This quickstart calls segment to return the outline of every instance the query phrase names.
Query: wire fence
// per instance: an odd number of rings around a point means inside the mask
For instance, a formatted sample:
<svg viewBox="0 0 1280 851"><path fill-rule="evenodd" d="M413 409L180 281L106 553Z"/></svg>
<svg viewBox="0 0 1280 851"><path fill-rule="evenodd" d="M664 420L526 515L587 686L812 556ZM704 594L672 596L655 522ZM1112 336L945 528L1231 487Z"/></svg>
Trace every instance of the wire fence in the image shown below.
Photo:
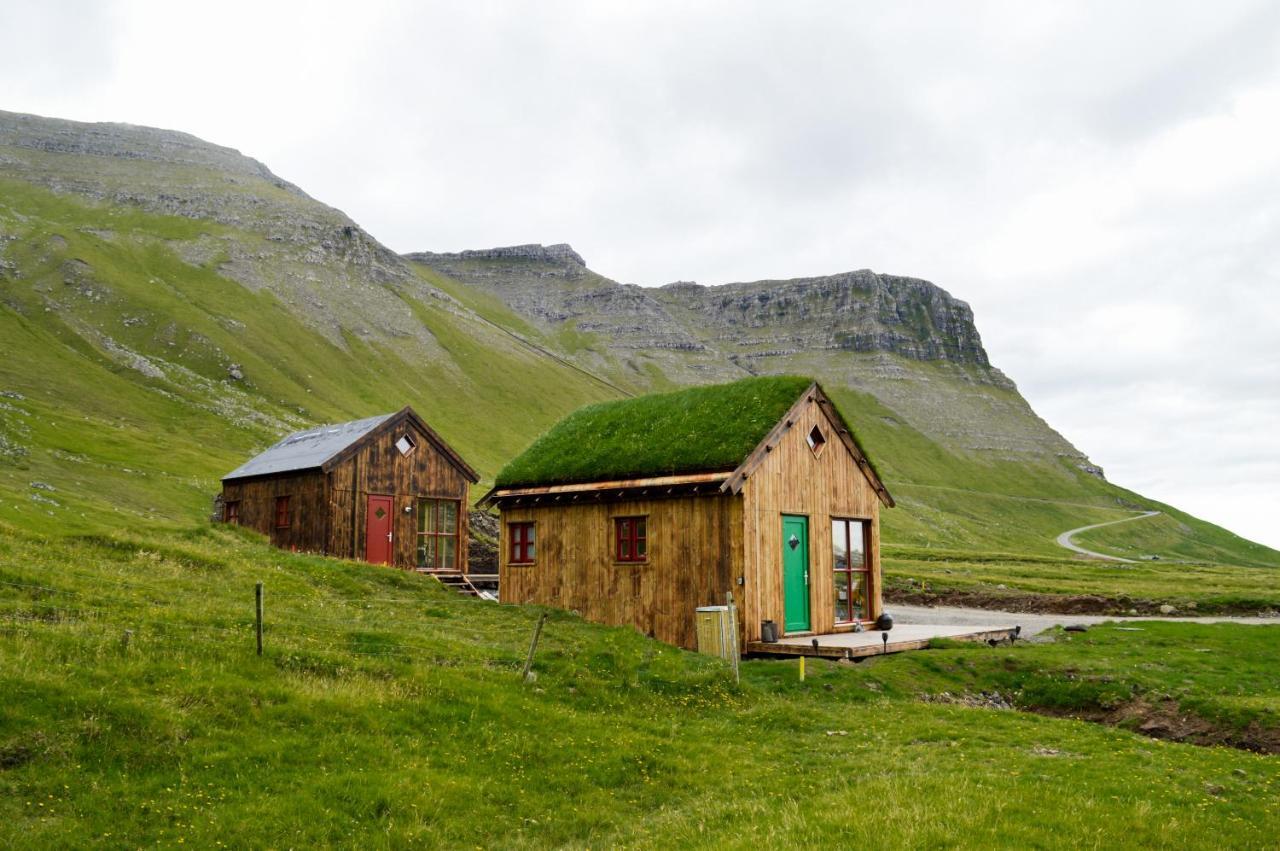
<svg viewBox="0 0 1280 851"><path fill-rule="evenodd" d="M247 592L241 615L230 611L228 598L220 597L209 617L216 622L171 619L128 606L151 609L158 605L179 605L191 602L173 598L174 588L70 571L63 574L92 580L96 587L91 593L32 582L0 580L0 589L12 589L12 596L0 596L0 635L47 633L53 630L98 636L107 641L119 641L122 649L141 648L155 641L193 642L229 650L253 652L259 633L270 648L286 653L300 651L326 651L367 658L410 659L438 664L458 665L458 658L446 656L446 648L405 640L394 633L422 627L420 607L438 602L428 597L319 597L313 594L289 593L268 595L269 602L285 601L288 605L267 615ZM481 660L486 667L519 668L516 650L511 658ZM346 612L343 619L315 617L314 608ZM367 603L381 606L372 620L363 617ZM114 600L112 592L133 592ZM384 607L404 606L400 614ZM135 595L137 591L149 592L146 600Z"/></svg>

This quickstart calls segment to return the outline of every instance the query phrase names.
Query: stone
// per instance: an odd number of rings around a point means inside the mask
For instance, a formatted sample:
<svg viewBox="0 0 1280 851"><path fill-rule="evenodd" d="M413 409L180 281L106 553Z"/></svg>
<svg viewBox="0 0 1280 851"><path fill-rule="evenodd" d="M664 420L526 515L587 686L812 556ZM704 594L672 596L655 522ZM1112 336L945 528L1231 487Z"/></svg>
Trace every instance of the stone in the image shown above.
<svg viewBox="0 0 1280 851"><path fill-rule="evenodd" d="M1161 615L1171 615L1176 614L1177 610L1174 606L1167 604L1160 605L1158 610Z"/></svg>
<svg viewBox="0 0 1280 851"><path fill-rule="evenodd" d="M233 380L238 381L242 381L244 377L243 371L241 365L233 363L228 368L228 377Z"/></svg>

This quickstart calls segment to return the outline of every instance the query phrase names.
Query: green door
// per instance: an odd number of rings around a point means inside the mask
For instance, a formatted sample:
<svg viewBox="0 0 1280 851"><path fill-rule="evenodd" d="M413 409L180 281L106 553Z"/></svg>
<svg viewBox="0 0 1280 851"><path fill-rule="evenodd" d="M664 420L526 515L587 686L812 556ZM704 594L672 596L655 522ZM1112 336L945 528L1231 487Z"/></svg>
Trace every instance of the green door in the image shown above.
<svg viewBox="0 0 1280 851"><path fill-rule="evenodd" d="M784 618L786 632L803 632L811 629L810 612L808 518L802 516L782 515L782 547Z"/></svg>

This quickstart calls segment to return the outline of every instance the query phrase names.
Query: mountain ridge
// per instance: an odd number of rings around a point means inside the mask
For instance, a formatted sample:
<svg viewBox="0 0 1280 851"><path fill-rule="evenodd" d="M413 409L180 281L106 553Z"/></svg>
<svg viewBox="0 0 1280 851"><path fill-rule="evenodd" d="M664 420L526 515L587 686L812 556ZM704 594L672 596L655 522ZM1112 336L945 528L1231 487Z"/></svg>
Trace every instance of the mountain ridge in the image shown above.
<svg viewBox="0 0 1280 851"><path fill-rule="evenodd" d="M1104 482L1085 455L1045 424L987 357L969 306L927 281L869 272L704 287L685 283L655 289L622 284L593 271L567 243L398 256L339 211L289 185L256 160L186 135L116 124L92 125L0 112L0 337L7 347L1 366L0 443L0 521L46 530L112 529L121 524L185 524L205 515L219 476L287 431L412 405L487 478L561 417L589 402L758 374L807 374L822 381L876 459L901 506L884 518L887 547L1052 555L1054 534L1151 501ZM1276 564L1280 555L1170 508L1143 531L1143 545L1175 556L1233 563Z"/></svg>

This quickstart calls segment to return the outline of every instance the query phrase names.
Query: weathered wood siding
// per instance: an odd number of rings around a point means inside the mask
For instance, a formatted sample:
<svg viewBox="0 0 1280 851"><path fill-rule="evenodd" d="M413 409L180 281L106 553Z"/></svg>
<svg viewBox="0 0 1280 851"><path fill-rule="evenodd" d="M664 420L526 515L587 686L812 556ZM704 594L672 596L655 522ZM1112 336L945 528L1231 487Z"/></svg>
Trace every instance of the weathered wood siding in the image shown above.
<svg viewBox="0 0 1280 851"><path fill-rule="evenodd" d="M833 563L830 523L833 518L861 519L871 521L868 557L871 565L870 613L873 620L881 612L881 585L879 523L880 502L872 486L838 438L837 428L816 402L808 401L797 411L793 424L760 466L748 478L741 492L744 500L744 575L742 617L747 641L759 641L762 619L772 619L782 628L785 621L782 588L782 514L806 515L809 519L811 632L818 634L841 630L835 625ZM814 425L821 425L827 441L822 452L815 456L806 439Z"/></svg>
<svg viewBox="0 0 1280 851"><path fill-rule="evenodd" d="M393 564L406 568L416 566L418 497L460 500L457 568L465 572L467 568L467 519L470 483L465 475L408 419L391 428L379 430L369 437L355 454L335 466L329 476L329 512L331 520L327 536L329 553L341 557L365 559L366 514L369 495L386 495L394 498ZM394 445L407 432L418 446L410 455L404 457Z"/></svg>
<svg viewBox="0 0 1280 851"><path fill-rule="evenodd" d="M742 573L742 498L718 495L569 505L505 508L501 512L499 567L502 603L535 603L576 611L591 621L615 625L631 625L644 634L669 643L692 649L696 646L695 609L700 606L723 604L726 591L740 592L735 580ZM615 562L614 517L647 516L648 562L637 564ZM510 565L509 522L535 522L537 555L533 565Z"/></svg>
<svg viewBox="0 0 1280 851"><path fill-rule="evenodd" d="M325 521L327 506L324 475L316 472L230 482L224 486L223 494L224 502L239 501L239 525L251 528L269 537L272 544L281 548L309 552L323 552L325 545ZM275 524L275 504L277 496L289 496L289 527L277 528Z"/></svg>

